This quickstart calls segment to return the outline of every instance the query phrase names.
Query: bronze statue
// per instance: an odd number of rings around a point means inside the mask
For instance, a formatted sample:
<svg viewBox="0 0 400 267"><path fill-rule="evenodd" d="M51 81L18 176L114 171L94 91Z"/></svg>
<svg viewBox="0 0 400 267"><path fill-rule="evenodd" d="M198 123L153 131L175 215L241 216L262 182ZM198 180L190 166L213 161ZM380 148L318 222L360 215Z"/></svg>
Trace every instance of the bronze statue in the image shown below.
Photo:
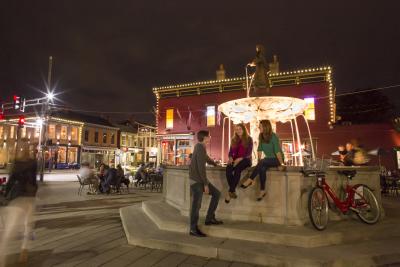
<svg viewBox="0 0 400 267"><path fill-rule="evenodd" d="M255 71L252 84L254 88L253 96L264 95L268 95L270 94L268 76L267 62L265 58L265 50L263 45L257 44L256 47L256 56L252 62L248 65L256 68Z"/></svg>

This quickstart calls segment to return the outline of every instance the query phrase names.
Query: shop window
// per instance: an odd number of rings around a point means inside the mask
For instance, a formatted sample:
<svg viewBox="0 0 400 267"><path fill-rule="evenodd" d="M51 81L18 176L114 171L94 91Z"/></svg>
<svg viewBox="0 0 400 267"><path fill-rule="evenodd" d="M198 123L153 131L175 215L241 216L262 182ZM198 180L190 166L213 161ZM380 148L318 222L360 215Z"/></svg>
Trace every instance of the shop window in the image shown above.
<svg viewBox="0 0 400 267"><path fill-rule="evenodd" d="M51 139L55 139L56 137L56 132L55 125L53 124L49 124L48 131L48 137Z"/></svg>
<svg viewBox="0 0 400 267"><path fill-rule="evenodd" d="M168 129L172 129L173 127L173 123L174 109L167 109L166 112L166 128Z"/></svg>
<svg viewBox="0 0 400 267"><path fill-rule="evenodd" d="M314 104L315 99L313 98L306 98L304 99L307 105L306 109L304 113L306 119L309 120L315 120L315 102Z"/></svg>
<svg viewBox="0 0 400 267"><path fill-rule="evenodd" d="M112 132L111 136L110 140L111 138L111 144L114 144L115 142L115 134L113 133Z"/></svg>
<svg viewBox="0 0 400 267"><path fill-rule="evenodd" d="M71 140L76 141L78 140L78 128L76 127L71 127Z"/></svg>
<svg viewBox="0 0 400 267"><path fill-rule="evenodd" d="M208 127L213 126L215 126L215 105L211 105L213 106L207 106L207 110L206 114L207 120L207 125Z"/></svg>
<svg viewBox="0 0 400 267"><path fill-rule="evenodd" d="M96 131L94 137L95 144L96 143L100 142L99 141L99 132Z"/></svg>
<svg viewBox="0 0 400 267"><path fill-rule="evenodd" d="M78 155L78 149L75 147L70 147L68 150L68 163L73 164L73 163L77 163Z"/></svg>
<svg viewBox="0 0 400 267"><path fill-rule="evenodd" d="M102 143L105 144L107 143L107 133L103 133Z"/></svg>
<svg viewBox="0 0 400 267"><path fill-rule="evenodd" d="M85 130L84 135L84 141L87 142L89 141L89 131L87 130Z"/></svg>
<svg viewBox="0 0 400 267"><path fill-rule="evenodd" d="M58 150L58 163L66 163L66 155L67 157L66 151L66 147L64 147L60 146Z"/></svg>
<svg viewBox="0 0 400 267"><path fill-rule="evenodd" d="M61 131L60 136L62 140L67 140L67 136L68 134L67 130L67 126L61 126Z"/></svg>

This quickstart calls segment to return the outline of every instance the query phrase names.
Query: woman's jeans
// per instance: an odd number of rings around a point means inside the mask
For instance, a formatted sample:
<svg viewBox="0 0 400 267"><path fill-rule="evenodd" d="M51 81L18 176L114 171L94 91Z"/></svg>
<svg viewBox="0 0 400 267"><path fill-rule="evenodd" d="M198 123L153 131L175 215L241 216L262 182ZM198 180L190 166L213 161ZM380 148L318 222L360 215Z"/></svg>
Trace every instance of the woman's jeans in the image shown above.
<svg viewBox="0 0 400 267"><path fill-rule="evenodd" d="M266 178L266 173L268 169L272 167L276 167L280 165L279 160L276 158L264 158L258 163L256 167L252 173L250 177L253 181L258 174L260 177L260 188L261 190L265 190Z"/></svg>
<svg viewBox="0 0 400 267"><path fill-rule="evenodd" d="M247 158L244 158L235 166L232 164L227 165L226 170L226 175L227 181L229 185L229 192L235 192L235 190L240 179L241 173L242 171L251 166L251 160Z"/></svg>

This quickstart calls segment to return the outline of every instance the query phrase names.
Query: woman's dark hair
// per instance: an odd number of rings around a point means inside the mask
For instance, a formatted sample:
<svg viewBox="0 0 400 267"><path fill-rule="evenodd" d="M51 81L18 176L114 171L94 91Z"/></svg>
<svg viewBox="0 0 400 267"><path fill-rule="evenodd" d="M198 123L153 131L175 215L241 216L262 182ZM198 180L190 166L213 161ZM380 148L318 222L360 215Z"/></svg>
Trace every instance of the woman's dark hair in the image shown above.
<svg viewBox="0 0 400 267"><path fill-rule="evenodd" d="M203 142L205 137L208 137L209 136L209 132L205 130L202 130L197 133L197 138L199 142Z"/></svg>
<svg viewBox="0 0 400 267"><path fill-rule="evenodd" d="M241 140L244 147L247 147L250 139L247 129L243 123L238 123L240 124L235 125L241 127L243 132L242 136L239 137L236 133L234 135L231 141L231 145L234 146L238 145L239 141Z"/></svg>
<svg viewBox="0 0 400 267"><path fill-rule="evenodd" d="M261 120L260 123L263 127L263 132L260 132L259 137L259 143L269 143L271 139L273 131L272 130L272 126L270 121L268 120Z"/></svg>

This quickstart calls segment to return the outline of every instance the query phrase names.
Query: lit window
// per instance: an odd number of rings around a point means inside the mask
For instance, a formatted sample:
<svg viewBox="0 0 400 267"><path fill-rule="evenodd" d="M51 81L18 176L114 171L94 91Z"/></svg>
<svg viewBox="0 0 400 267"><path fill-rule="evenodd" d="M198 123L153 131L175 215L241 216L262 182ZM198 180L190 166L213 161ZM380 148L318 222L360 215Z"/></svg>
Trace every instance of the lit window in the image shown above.
<svg viewBox="0 0 400 267"><path fill-rule="evenodd" d="M166 128L168 129L172 129L173 127L173 123L174 109L167 109L166 112Z"/></svg>
<svg viewBox="0 0 400 267"><path fill-rule="evenodd" d="M121 146L126 146L126 136L125 135L121 135Z"/></svg>
<svg viewBox="0 0 400 267"><path fill-rule="evenodd" d="M21 138L25 138L26 136L26 128L24 127L25 128L21 128Z"/></svg>
<svg viewBox="0 0 400 267"><path fill-rule="evenodd" d="M48 137L51 139L55 139L56 132L55 127L55 125L54 124L50 124L48 130Z"/></svg>
<svg viewBox="0 0 400 267"><path fill-rule="evenodd" d="M3 138L4 127L2 126L0 126L0 138Z"/></svg>
<svg viewBox="0 0 400 267"><path fill-rule="evenodd" d="M10 129L10 138L13 139L14 137L14 126L11 126Z"/></svg>
<svg viewBox="0 0 400 267"><path fill-rule="evenodd" d="M78 140L78 128L76 127L72 127L71 130L71 139L75 141Z"/></svg>
<svg viewBox="0 0 400 267"><path fill-rule="evenodd" d="M307 107L304 113L306 119L309 120L315 120L315 109L314 98L306 98L304 99L307 105Z"/></svg>
<svg viewBox="0 0 400 267"><path fill-rule="evenodd" d="M67 130L67 126L61 126L61 138L62 140L66 140L67 138L67 134L68 134Z"/></svg>
<svg viewBox="0 0 400 267"><path fill-rule="evenodd" d="M212 106L207 106L207 126L215 126L215 107L214 105Z"/></svg>

